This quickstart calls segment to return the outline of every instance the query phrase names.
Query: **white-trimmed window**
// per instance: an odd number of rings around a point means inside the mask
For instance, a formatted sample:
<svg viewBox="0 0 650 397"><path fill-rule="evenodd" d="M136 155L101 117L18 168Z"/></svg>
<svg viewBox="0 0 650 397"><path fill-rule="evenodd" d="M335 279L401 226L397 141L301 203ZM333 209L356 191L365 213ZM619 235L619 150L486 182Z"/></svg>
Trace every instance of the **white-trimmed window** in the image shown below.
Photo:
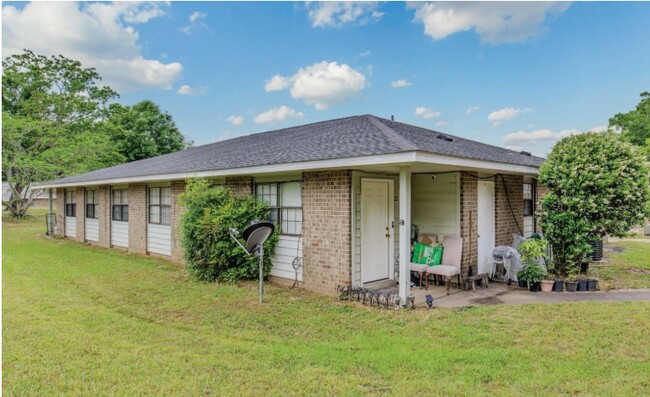
<svg viewBox="0 0 650 397"><path fill-rule="evenodd" d="M534 211L533 204L533 200L532 183L523 183L523 216L532 216Z"/></svg>
<svg viewBox="0 0 650 397"><path fill-rule="evenodd" d="M270 221L279 226L282 234L296 235L300 235L302 231L302 213L301 182L284 182L282 183L262 183L256 184L256 197L267 203L271 208Z"/></svg>
<svg viewBox="0 0 650 397"><path fill-rule="evenodd" d="M98 218L97 210L98 206L98 194L97 190L86 190L85 193L86 198L85 203L85 212L86 218L94 219Z"/></svg>
<svg viewBox="0 0 650 397"><path fill-rule="evenodd" d="M65 216L68 217L76 217L76 192L73 190L66 190L65 193Z"/></svg>
<svg viewBox="0 0 650 397"><path fill-rule="evenodd" d="M149 188L149 223L155 224L170 225L171 223L171 187L156 187L154 188Z"/></svg>
<svg viewBox="0 0 650 397"><path fill-rule="evenodd" d="M112 220L119 221L128 221L128 189L113 189L112 192Z"/></svg>

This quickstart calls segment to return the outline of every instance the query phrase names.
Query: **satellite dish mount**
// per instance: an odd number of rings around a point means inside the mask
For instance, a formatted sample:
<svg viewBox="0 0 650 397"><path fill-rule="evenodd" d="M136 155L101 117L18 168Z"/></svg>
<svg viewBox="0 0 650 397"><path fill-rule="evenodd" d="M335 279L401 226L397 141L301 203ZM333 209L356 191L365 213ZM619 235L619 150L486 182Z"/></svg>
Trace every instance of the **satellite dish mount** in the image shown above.
<svg viewBox="0 0 650 397"><path fill-rule="evenodd" d="M259 257L259 303L263 303L263 274L264 252L263 244L274 232L275 226L269 222L260 222L254 219L249 226L243 231L242 236L246 243L245 245L240 242L238 238L239 233L237 229L233 228L228 229L231 237L246 253L249 256L255 255Z"/></svg>

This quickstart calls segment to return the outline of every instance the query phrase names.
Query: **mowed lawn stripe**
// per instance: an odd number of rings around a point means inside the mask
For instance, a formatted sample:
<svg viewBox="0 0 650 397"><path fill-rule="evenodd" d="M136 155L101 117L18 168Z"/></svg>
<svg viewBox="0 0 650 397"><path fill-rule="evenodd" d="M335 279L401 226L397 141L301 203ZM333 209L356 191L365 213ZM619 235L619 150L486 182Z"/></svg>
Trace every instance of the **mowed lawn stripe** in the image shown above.
<svg viewBox="0 0 650 397"><path fill-rule="evenodd" d="M642 302L605 303L593 302L407 311L386 311L319 296L308 292L266 285L265 305L256 304L256 283L228 284L202 284L189 279L183 267L166 261L44 237L41 217L21 222L3 221L3 383L5 395L360 395L541 395L573 394L598 395L642 395L650 393L650 340L650 304Z"/></svg>

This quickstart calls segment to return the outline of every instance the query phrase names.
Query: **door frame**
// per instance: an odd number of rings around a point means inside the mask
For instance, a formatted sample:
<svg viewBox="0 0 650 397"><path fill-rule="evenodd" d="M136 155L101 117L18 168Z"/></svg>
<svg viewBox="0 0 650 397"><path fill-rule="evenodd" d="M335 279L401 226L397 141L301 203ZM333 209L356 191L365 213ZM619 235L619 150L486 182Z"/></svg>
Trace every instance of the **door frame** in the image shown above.
<svg viewBox="0 0 650 397"><path fill-rule="evenodd" d="M482 269L479 269L481 257L479 254L480 246L479 242L480 234L479 236L481 221L481 216L486 214L482 214L480 210L481 206L480 204L481 198L480 190L481 191L480 185L484 184L489 187L492 193L492 211L488 214L491 216L487 220L492 230L492 240L489 242L492 247L495 247L496 241L496 198L495 181L483 181L479 180L477 188L477 259L478 257L477 266L477 272L480 273Z"/></svg>
<svg viewBox="0 0 650 397"><path fill-rule="evenodd" d="M360 183L360 251L360 265L361 282L362 284L379 280L366 281L364 278L363 259L364 236L363 203L364 198L363 193L363 188L364 182L384 182L388 183L388 224L390 236L388 244L388 250L387 255L389 271L388 272L388 279L391 280L395 278L395 270L393 260L395 252L395 230L396 230L394 222L394 180L390 178L366 178L362 177Z"/></svg>

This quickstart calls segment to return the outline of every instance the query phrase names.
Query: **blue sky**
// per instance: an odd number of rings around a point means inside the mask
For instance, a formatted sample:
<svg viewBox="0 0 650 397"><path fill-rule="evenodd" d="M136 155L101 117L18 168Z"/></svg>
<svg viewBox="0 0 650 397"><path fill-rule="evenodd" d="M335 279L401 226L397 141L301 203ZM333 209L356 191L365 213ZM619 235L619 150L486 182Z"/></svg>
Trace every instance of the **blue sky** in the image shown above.
<svg viewBox="0 0 650 397"><path fill-rule="evenodd" d="M27 48L43 54L62 54L98 69L104 80L121 94L120 103L131 104L149 98L171 114L184 134L199 144L261 131L366 113L409 123L484 142L545 155L560 137L606 126L609 116L635 108L640 92L650 90L650 3L281 3L187 2L153 3L4 3L2 37L3 57Z"/></svg>

